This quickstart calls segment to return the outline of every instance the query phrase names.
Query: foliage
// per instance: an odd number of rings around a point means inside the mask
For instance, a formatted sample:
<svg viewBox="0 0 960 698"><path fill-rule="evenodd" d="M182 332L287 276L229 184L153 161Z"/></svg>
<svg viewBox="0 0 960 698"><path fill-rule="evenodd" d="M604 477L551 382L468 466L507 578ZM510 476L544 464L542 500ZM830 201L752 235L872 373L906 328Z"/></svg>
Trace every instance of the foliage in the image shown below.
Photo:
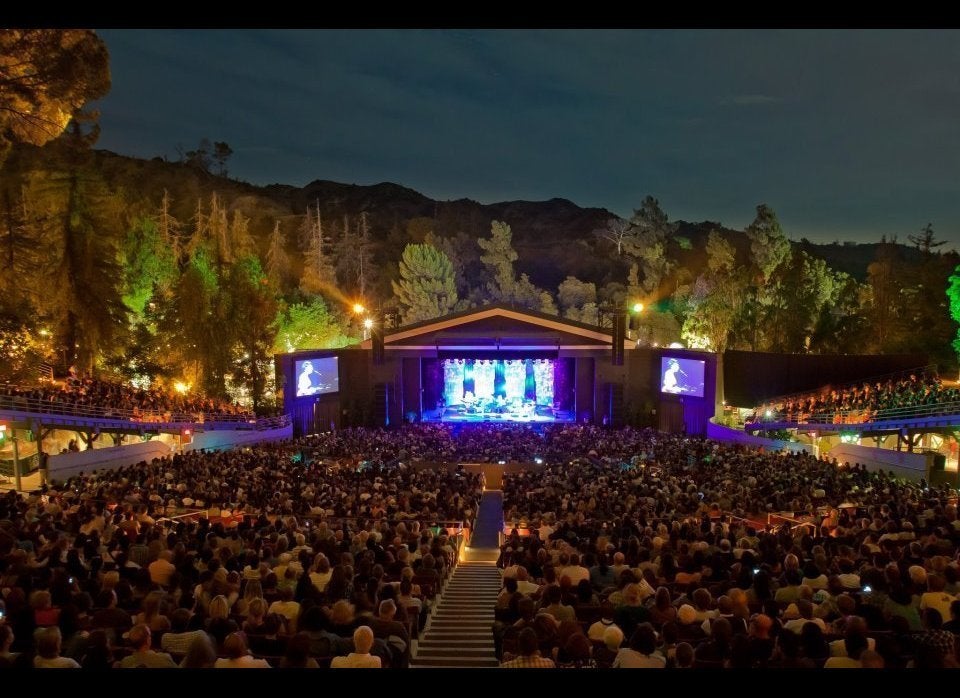
<svg viewBox="0 0 960 698"><path fill-rule="evenodd" d="M357 342L357 339L346 336L340 322L332 316L322 298L316 297L306 303L297 303L280 309L274 321L276 329L273 351L278 353L299 351L309 349L323 349L344 347Z"/></svg>
<svg viewBox="0 0 960 698"><path fill-rule="evenodd" d="M61 134L78 111L86 102L103 97L110 89L109 55L105 44L92 30L0 29L0 163L2 163L11 142L20 141L37 145L43 145Z"/></svg>
<svg viewBox="0 0 960 698"><path fill-rule="evenodd" d="M450 313L456 305L458 298L452 265L448 257L441 251L429 244L409 244L404 251L399 265L400 281L392 283L393 290L400 304L403 324L409 324L442 316Z"/></svg>

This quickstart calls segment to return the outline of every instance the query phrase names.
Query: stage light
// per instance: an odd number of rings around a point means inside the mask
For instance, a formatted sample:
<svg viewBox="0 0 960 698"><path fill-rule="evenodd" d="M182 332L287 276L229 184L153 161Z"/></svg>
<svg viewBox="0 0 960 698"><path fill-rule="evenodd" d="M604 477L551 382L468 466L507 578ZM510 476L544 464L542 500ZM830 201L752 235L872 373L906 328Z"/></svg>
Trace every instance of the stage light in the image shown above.
<svg viewBox="0 0 960 698"><path fill-rule="evenodd" d="M174 388L177 393L184 394L188 392L191 386L192 385L181 381L174 382Z"/></svg>
<svg viewBox="0 0 960 698"><path fill-rule="evenodd" d="M365 318L363 322L364 328L368 330L369 330L373 327L374 323L374 321L370 318Z"/></svg>
<svg viewBox="0 0 960 698"><path fill-rule="evenodd" d="M543 459L539 457L535 457L534 460L535 464L542 465L543 463Z"/></svg>
<svg viewBox="0 0 960 698"><path fill-rule="evenodd" d="M772 417L772 411L770 410L766 410L765 412L765 416L768 420L769 419Z"/></svg>
<svg viewBox="0 0 960 698"><path fill-rule="evenodd" d="M353 304L352 309L354 313L358 315L364 313L366 309L360 302Z"/></svg>
<svg viewBox="0 0 960 698"><path fill-rule="evenodd" d="M635 313L641 313L644 309L644 304L640 302L635 302L632 307L632 311Z"/></svg>

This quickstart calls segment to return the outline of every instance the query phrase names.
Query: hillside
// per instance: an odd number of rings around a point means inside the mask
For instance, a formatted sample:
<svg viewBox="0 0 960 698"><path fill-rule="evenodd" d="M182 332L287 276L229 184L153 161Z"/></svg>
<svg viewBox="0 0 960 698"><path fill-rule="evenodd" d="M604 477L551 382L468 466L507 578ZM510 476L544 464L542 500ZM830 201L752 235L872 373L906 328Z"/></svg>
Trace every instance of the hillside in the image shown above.
<svg viewBox="0 0 960 698"><path fill-rule="evenodd" d="M258 186L218 176L183 163L133 158L98 149L93 154L97 169L111 188L122 193L133 209L148 211L158 208L165 189L170 195L173 215L189 228L199 201L206 203L215 191L230 211L238 210L250 219L250 230L262 246L277 220L281 224L291 255L298 261L303 241L297 233L307 207L318 207L326 228L336 240L347 218L352 227L361 213L367 213L371 234L377 245L374 260L382 270L377 287L386 292L402 249L409 241L421 241L427 231L446 238L461 234L472 239L489 235L491 220L503 220L512 227L520 271L526 272L535 284L553 290L568 274L599 285L626 279L627 263L609 264L614 254L611 244L597 239L593 233L615 215L602 208L583 208L570 201L557 198L546 201L512 201L484 204L468 199L438 202L402 185L387 182L370 185L347 184L318 179L303 187L280 184ZM704 245L710 230L719 229L738 250L738 259L745 260L750 250L744 232L725 228L714 223L678 221L677 240L670 251L694 277L705 265ZM816 244L805 240L792 244L863 281L866 277L867 266L876 254L877 243ZM5 162L4 171L28 171L50 166L52 148L21 147ZM913 259L917 250L902 246L907 259Z"/></svg>

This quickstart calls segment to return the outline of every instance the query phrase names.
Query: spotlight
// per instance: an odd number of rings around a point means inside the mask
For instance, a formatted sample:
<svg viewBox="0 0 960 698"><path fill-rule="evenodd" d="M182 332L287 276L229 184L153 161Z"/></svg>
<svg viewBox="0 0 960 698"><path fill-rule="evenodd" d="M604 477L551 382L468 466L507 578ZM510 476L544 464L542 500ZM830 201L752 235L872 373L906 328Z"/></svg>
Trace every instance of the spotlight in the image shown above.
<svg viewBox="0 0 960 698"><path fill-rule="evenodd" d="M372 328L374 324L374 321L370 318L365 318L363 322L364 327L368 330Z"/></svg>
<svg viewBox="0 0 960 698"><path fill-rule="evenodd" d="M361 303L357 302L358 303L353 304L352 309L355 314L360 314L364 313L366 309Z"/></svg>
<svg viewBox="0 0 960 698"><path fill-rule="evenodd" d="M535 457L534 460L535 463L539 465L543 464L543 459L539 457Z"/></svg>
<svg viewBox="0 0 960 698"><path fill-rule="evenodd" d="M637 302L632 305L632 311L635 313L639 313L643 311L644 309L644 304L640 302Z"/></svg>

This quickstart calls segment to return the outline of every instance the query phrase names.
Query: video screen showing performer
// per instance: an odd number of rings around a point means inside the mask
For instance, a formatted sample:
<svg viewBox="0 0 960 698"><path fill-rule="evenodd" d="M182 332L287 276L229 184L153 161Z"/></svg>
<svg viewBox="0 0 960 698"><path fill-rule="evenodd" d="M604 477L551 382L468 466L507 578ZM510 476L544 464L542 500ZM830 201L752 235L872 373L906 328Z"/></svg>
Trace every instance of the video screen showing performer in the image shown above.
<svg viewBox="0 0 960 698"><path fill-rule="evenodd" d="M296 392L297 397L325 394L338 392L339 388L338 363L338 357L322 357L295 362L296 381L297 385Z"/></svg>
<svg viewBox="0 0 960 698"><path fill-rule="evenodd" d="M704 397L704 380L705 362L677 357L661 357L661 393L680 394L698 397Z"/></svg>

